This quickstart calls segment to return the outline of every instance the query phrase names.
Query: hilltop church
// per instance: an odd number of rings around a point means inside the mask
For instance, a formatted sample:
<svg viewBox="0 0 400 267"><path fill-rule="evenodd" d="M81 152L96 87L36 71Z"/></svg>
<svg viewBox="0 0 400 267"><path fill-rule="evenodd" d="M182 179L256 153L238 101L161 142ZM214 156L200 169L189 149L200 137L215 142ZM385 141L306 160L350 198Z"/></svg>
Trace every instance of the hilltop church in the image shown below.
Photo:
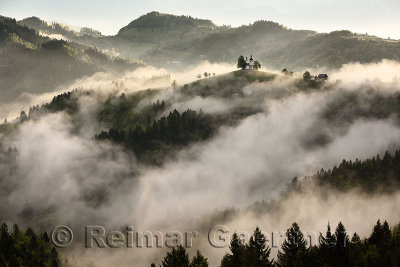
<svg viewBox="0 0 400 267"><path fill-rule="evenodd" d="M246 67L245 69L249 70L253 70L254 68L254 61L252 57L252 54L250 58L248 62L247 56L246 58Z"/></svg>

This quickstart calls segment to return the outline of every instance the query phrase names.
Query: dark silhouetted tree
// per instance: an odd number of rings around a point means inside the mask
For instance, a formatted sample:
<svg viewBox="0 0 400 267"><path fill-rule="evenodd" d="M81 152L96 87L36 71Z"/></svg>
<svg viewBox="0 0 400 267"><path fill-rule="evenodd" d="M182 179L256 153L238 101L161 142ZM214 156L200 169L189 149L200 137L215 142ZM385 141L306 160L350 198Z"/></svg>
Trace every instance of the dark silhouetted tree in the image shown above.
<svg viewBox="0 0 400 267"><path fill-rule="evenodd" d="M241 55L240 55L237 61L237 68L244 69L246 68L247 64L247 63L243 56Z"/></svg>
<svg viewBox="0 0 400 267"><path fill-rule="evenodd" d="M234 233L230 242L230 246L231 254L226 254L223 258L221 262L221 267L240 267L245 266L245 256L246 246L236 233Z"/></svg>
<svg viewBox="0 0 400 267"><path fill-rule="evenodd" d="M179 245L177 248L173 247L171 251L167 253L162 262L162 266L165 267L189 267L189 258L188 254L183 246Z"/></svg>
<svg viewBox="0 0 400 267"><path fill-rule="evenodd" d="M271 250L267 245L267 242L265 236L261 231L257 226L253 234L250 238L249 243L246 247L246 266L253 267L266 267L273 266L273 263L269 259L269 257Z"/></svg>
<svg viewBox="0 0 400 267"><path fill-rule="evenodd" d="M195 256L193 258L190 264L190 267L208 267L208 262L207 258L206 258L201 254L199 250L197 250L197 252Z"/></svg>
<svg viewBox="0 0 400 267"><path fill-rule="evenodd" d="M300 229L297 223L293 223L291 227L287 230L286 234L286 238L282 245L282 251L278 251L278 260L277 265L280 266L287 266L287 267L300 265L302 261L302 257L305 253L307 249L306 246L306 242Z"/></svg>
<svg viewBox="0 0 400 267"><path fill-rule="evenodd" d="M311 75L310 72L306 71L303 75L303 80L305 81L309 81L311 79Z"/></svg>

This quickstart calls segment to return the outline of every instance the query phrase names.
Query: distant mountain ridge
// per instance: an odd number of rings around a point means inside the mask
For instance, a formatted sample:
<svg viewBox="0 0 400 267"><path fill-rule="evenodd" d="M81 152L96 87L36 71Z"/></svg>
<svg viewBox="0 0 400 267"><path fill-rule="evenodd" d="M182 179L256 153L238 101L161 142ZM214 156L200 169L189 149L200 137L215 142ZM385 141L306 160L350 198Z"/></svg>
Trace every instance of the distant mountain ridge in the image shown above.
<svg viewBox="0 0 400 267"><path fill-rule="evenodd" d="M0 78L0 93L1 97L0 102L5 102L10 101L24 93L42 93L54 90L60 85L71 82L76 79L100 71L124 71L144 64L140 62L129 61L119 58L109 56L98 49L74 42L68 42L64 40L55 40L38 34L37 30L31 28L13 19L0 16ZM33 19L37 27L46 27L44 22L37 19Z"/></svg>
<svg viewBox="0 0 400 267"><path fill-rule="evenodd" d="M112 50L127 58L137 58L150 64L160 67L185 68L189 65L193 65L205 60L212 62L223 62L234 63L240 54L247 55L254 54L264 66L280 69L287 68L299 71L309 68L338 68L347 63L352 62L368 63L381 61L383 59L400 60L400 42L346 31L336 31L329 33L318 33L306 30L293 30L272 21L257 21L251 24L233 28L229 26L218 26L209 20L193 18L189 16L177 16L153 11L134 20L124 27L123 26L115 36L91 35L77 36L75 41L106 50ZM30 23L30 27L38 29L40 25Z"/></svg>
<svg viewBox="0 0 400 267"><path fill-rule="evenodd" d="M139 29L148 28L152 29L159 28L170 29L174 27L186 28L203 27L216 27L216 25L210 20L201 19L193 18L190 16L177 16L168 14L164 14L154 11L153 11L134 20L124 27L119 30L118 34L121 34L133 28Z"/></svg>

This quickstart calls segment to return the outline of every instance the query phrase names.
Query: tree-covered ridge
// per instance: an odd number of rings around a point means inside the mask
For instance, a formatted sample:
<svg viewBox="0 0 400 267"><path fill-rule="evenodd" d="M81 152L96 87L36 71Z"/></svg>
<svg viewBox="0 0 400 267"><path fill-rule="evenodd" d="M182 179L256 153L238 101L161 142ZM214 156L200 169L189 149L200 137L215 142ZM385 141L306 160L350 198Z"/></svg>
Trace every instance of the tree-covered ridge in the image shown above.
<svg viewBox="0 0 400 267"><path fill-rule="evenodd" d="M304 30L292 30L276 22L261 20L248 25L238 27L222 26L217 26L208 20L193 18L189 16L178 16L151 12L133 21L121 29L116 36L103 36L99 34L70 33L63 26L52 25L48 32L69 35L72 40L103 49L110 50L114 49L126 57L137 58L156 66L183 67L189 64L195 64L205 60L213 62L225 62L234 63L238 55L252 52L266 66L280 69L287 67L296 70L302 70L309 67L314 68L324 67L337 68L349 62L359 62L363 63L378 62L384 59L400 60L400 46L398 40L383 39L365 34L358 34L347 31L334 31L330 33L320 33ZM24 23L38 30L43 29L44 25L29 17ZM171 66L171 62L178 63Z"/></svg>
<svg viewBox="0 0 400 267"><path fill-rule="evenodd" d="M311 127L314 130L307 136L303 138L303 146L325 146L334 140L335 133L344 134L343 129L347 129L351 125L359 121L367 121L390 120L399 126L400 122L400 92L390 92L378 89L378 86L374 86L364 85L360 86L359 90L353 90L349 91L340 89L340 84L326 88L321 88L325 84L318 82L301 80L296 82L297 86L300 90L326 90L326 105L317 113L320 120L315 121ZM328 92L332 87L335 91Z"/></svg>
<svg viewBox="0 0 400 267"><path fill-rule="evenodd" d="M400 60L400 41L384 39L353 33L349 31L335 31L327 34L323 33L317 34L304 39L288 43L282 47L268 54L263 54L263 60L277 67L284 65L290 68L298 68L299 66L308 67L320 67L339 68L341 65L352 62L368 63L379 62L383 59Z"/></svg>
<svg viewBox="0 0 400 267"><path fill-rule="evenodd" d="M39 18L35 16L33 16L21 20L20 22L28 27L29 27L36 30L37 31L43 31L47 30L50 26L49 25L46 21L42 20Z"/></svg>
<svg viewBox="0 0 400 267"><path fill-rule="evenodd" d="M119 34L121 34L133 28L142 29L147 28L152 29L156 29L161 28L167 31L173 29L178 28L182 28L182 29L186 28L201 27L217 27L212 21L208 20L193 18L190 16L177 16L168 14L164 14L154 11L135 19L126 26L120 29Z"/></svg>
<svg viewBox="0 0 400 267"><path fill-rule="evenodd" d="M4 17L0 17L0 51L1 63L0 74L2 78L0 82L0 92L2 95L1 101L8 101L12 100L24 92L35 93L41 93L56 89L58 85L71 82L76 79L100 71L121 71L133 69L144 64L140 62L113 57L108 55L96 48L92 48L81 44L63 40L53 40L47 37L40 36L37 31L27 27L27 26L10 18Z"/></svg>
<svg viewBox="0 0 400 267"><path fill-rule="evenodd" d="M260 71L240 71L240 70L213 77L206 79L202 79L182 86L177 90L181 93L188 96L194 96L209 97L209 96L221 98L230 98L238 96L244 97L244 93L243 89L244 87L253 83L259 83L272 81L278 76L272 73Z"/></svg>
<svg viewBox="0 0 400 267"><path fill-rule="evenodd" d="M52 267L61 266L61 260L57 251L50 241L49 235L45 232L44 232L39 235L34 232L30 227L23 231L19 228L17 224L14 224L11 231L8 228L7 224L3 223L0 228L0 266L8 267L31 266L35 266Z"/></svg>
<svg viewBox="0 0 400 267"><path fill-rule="evenodd" d="M16 20L11 18L0 16L0 45L19 46L19 45L24 47L33 48L37 48L43 42L43 38L42 38L36 34L35 30L24 25L17 23Z"/></svg>
<svg viewBox="0 0 400 267"><path fill-rule="evenodd" d="M379 154L375 157L361 161L357 158L355 161L347 160L343 160L339 165L327 170L322 169L314 175L306 178L301 183L306 185L308 181L315 181L320 186L326 186L335 188L341 191L351 190L349 189L359 188L368 192L388 192L397 190L400 186L400 150L397 150L393 153L386 152L382 158ZM292 186L297 186L298 181L296 178L293 182Z"/></svg>
<svg viewBox="0 0 400 267"><path fill-rule="evenodd" d="M37 17L33 16L34 17L29 17L19 21L21 23L40 32L41 34L45 34L49 35L54 34L62 35L63 37L74 41L78 41L85 38L89 39L93 38L97 38L102 36L100 32L96 30L86 27L81 28L80 32L77 32L71 29L67 26L56 22L50 24L44 21Z"/></svg>
<svg viewBox="0 0 400 267"><path fill-rule="evenodd" d="M141 58L146 56L148 62L161 63L153 58L156 56L166 60L181 61L195 63L205 59L214 62L225 62L234 63L237 55L245 54L251 51L266 66L280 69L287 67L297 70L301 70L305 68L318 68L323 67L338 68L347 63L354 62L368 63L379 62L383 59L400 60L400 46L398 40L383 39L372 36L353 33L346 31L334 31L330 33L317 33L310 31L289 29L277 23L269 21L257 21L252 24L234 28L230 27L196 28L196 30L183 30L179 28L173 28L173 30L165 31L171 27L166 24L165 28L144 28L140 31L135 27L112 38L117 46L120 40L130 40L134 46L140 47L140 42L157 43L157 46L143 54L136 57ZM125 49L120 49L123 54Z"/></svg>
<svg viewBox="0 0 400 267"><path fill-rule="evenodd" d="M208 139L214 132L213 120L212 117L192 110L188 110L181 113L174 109L168 116L163 116L158 120L150 121L150 117L148 117L147 125L137 125L125 130L112 128L108 131L103 131L94 137L99 140L108 139L116 143L119 143L134 151L138 158L148 163L160 164L166 154L171 153L171 144L179 147L187 145L191 143ZM153 104L153 109L162 109L164 105L162 102L161 104Z"/></svg>
<svg viewBox="0 0 400 267"><path fill-rule="evenodd" d="M367 87L364 92L356 91L351 91L341 90L339 95L338 93L330 99L327 106L322 112L321 117L324 118L331 123L338 125L345 124L361 118L366 119L384 119L390 117L391 115L395 115L394 117L398 119L400 118L400 92L383 92L373 87Z"/></svg>
<svg viewBox="0 0 400 267"><path fill-rule="evenodd" d="M332 232L329 223L325 234L320 234L319 240L313 240L314 244L310 244L307 238L302 232L298 224L294 222L286 232L285 239L282 244L276 259L271 259L269 241L258 226L247 243L235 232L230 240L230 252L223 257L220 264L221 267L240 267L244 266L249 267L273 266L282 267L303 267L324 266L328 267L347 266L372 266L376 267L385 266L398 266L400 263L400 223L390 228L388 222L381 223L379 219L373 228L369 237L362 240L356 232L350 236L342 222L339 222L334 232ZM164 267L174 267L178 266L183 267L200 266L204 267L208 266L207 260L203 260L203 264L195 265L189 262L189 257L184 247L180 246L177 249L173 247L172 251L167 253L162 263ZM198 251L194 259L200 255L202 259L206 258Z"/></svg>

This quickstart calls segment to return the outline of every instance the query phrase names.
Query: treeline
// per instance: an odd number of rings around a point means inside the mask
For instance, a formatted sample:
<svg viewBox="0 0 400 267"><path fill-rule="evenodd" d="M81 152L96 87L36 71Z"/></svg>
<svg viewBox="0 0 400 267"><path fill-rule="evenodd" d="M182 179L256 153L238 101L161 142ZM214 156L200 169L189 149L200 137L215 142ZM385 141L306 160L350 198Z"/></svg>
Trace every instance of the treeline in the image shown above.
<svg viewBox="0 0 400 267"><path fill-rule="evenodd" d="M31 228L27 228L25 232L20 229L17 224L14 224L10 232L6 223L2 223L0 230L0 266L4 267L35 266L55 267L61 265L60 257L57 251L51 243L48 234L45 232L38 235Z"/></svg>
<svg viewBox="0 0 400 267"><path fill-rule="evenodd" d="M121 143L134 151L139 157L141 152L148 150L155 150L160 149L162 144L186 145L189 143L204 140L210 137L213 132L211 117L208 116L201 112L197 112L192 110L187 110L181 113L174 109L168 116L163 116L158 120L154 120L152 123L148 122L148 126L137 125L127 130L114 128L111 128L107 131L103 131L94 138L98 140L103 140L107 139L117 143ZM158 106L154 108L164 108Z"/></svg>
<svg viewBox="0 0 400 267"><path fill-rule="evenodd" d="M344 225L340 221L332 233L329 223L325 235L320 233L319 239L316 245L309 244L297 223L293 223L290 228L286 231L286 237L279 251L276 259L270 259L270 255L271 249L268 244L266 237L258 227L257 227L247 243L236 233L233 234L230 243L230 252L223 257L220 264L221 267L265 267L270 266L295 267L306 267L321 266L331 267L344 266L374 266L378 267L385 266L399 266L400 262L400 223L390 229L389 225L386 221L382 224L379 219L368 238L362 239L355 232L350 238ZM162 262L163 267L190 267L194 266L201 267L208 267L208 260L198 251L192 262L189 262L188 254L183 246L177 248L173 248L164 258ZM201 261L194 261L197 259L201 259ZM155 266L154 262L151 266Z"/></svg>
<svg viewBox="0 0 400 267"><path fill-rule="evenodd" d="M400 92L386 93L382 93L382 90L376 89L370 86L368 87L363 86L366 90L364 92L360 91L347 91L343 90L329 99L329 101L321 114L321 118L327 120L329 124L338 125L344 125L352 122L358 119L384 119L393 117L398 123L400 116Z"/></svg>
<svg viewBox="0 0 400 267"><path fill-rule="evenodd" d="M69 112L75 112L78 110L78 106L77 99L73 99L73 95L77 93L78 92L77 88L72 91L66 92L53 97L52 101L43 105L44 108L48 110L53 112L57 111L61 111L65 110ZM90 92L86 92L86 94L90 94Z"/></svg>
<svg viewBox="0 0 400 267"><path fill-rule="evenodd" d="M377 156L361 161L357 158L355 161L347 160L343 160L339 165L327 170L322 169L314 175L306 178L300 182L296 177L289 186L294 189L299 189L301 184L306 184L309 182L316 182L320 186L330 186L339 190L344 191L356 188L360 188L367 192L389 192L397 190L400 185L400 150L396 150L393 154L386 151L382 158L379 154Z"/></svg>
<svg viewBox="0 0 400 267"><path fill-rule="evenodd" d="M30 107L28 113L21 111L20 115L17 119L21 122L23 122L27 120L34 119L39 117L47 112L51 112L64 111L68 112L70 114L74 113L78 111L78 103L77 98L73 95L78 93L78 89L73 90L68 92L63 93L53 97L52 101L49 102L40 106L36 105ZM90 94L89 90L84 92L81 92L81 94Z"/></svg>

